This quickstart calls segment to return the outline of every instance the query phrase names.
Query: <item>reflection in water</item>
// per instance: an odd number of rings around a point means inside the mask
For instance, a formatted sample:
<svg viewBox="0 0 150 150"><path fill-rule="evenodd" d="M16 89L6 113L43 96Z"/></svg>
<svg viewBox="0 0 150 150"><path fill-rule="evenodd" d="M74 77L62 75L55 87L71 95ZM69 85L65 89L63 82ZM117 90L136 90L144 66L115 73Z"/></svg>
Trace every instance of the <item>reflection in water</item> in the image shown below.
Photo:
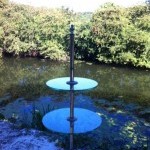
<svg viewBox="0 0 150 150"><path fill-rule="evenodd" d="M98 129L91 132L84 135L80 135L80 139L84 139L82 143L78 140L76 146L83 147L83 145L87 146L87 149L93 150L100 149L100 147L105 147L105 149L109 149L110 147L114 147L114 149L141 149L147 146L150 135L150 112L149 105L150 95L149 91L150 87L150 75L149 71L140 71L135 69L117 68L99 65L89 65L85 63L76 63L75 68L75 75L93 79L99 82L99 86L93 91L89 91L82 93L75 93L75 107L85 108L96 112L102 116L102 124ZM61 93L50 90L45 84L47 80L59 77L64 77L69 75L68 69L69 63L58 63L47 61L43 61L35 59L10 59L0 60L0 111L6 118L10 118L10 120L19 124L23 123L23 124L42 129L40 119L44 114L53 109L69 107L69 93ZM90 148L91 138L93 142Z"/></svg>
<svg viewBox="0 0 150 150"><path fill-rule="evenodd" d="M111 147L112 145L115 149L124 148L128 149L133 148L139 148L143 145L147 146L148 138L150 138L150 124L141 119L133 115L133 113L126 110L120 107L120 104L117 105L114 101L114 105L118 107L118 110L117 107L115 110L111 109L113 104L111 106L111 102L108 102L109 103L107 107L105 107L104 103L107 103L107 100L103 99L95 100L93 103L91 98L87 96L85 96L81 94L77 94L75 98L75 107L85 108L94 111L102 117L102 122L101 126L97 129L91 132L84 134L88 137L94 138L93 141L95 146L99 147L98 146L107 139L107 142L108 140ZM53 97L47 96L45 97L43 96L39 98L34 100L34 102L29 102L22 98L18 99L14 102L9 104L0 111L0 113L2 113L7 117L12 119L12 118L16 116L18 120L17 124L21 122L25 124L24 125L28 126L32 126L33 122L38 124L34 124L34 127L39 127L39 129L43 129L41 123L39 126L39 121L33 119L35 119L33 116L34 108L37 113L39 112L43 115L42 116L53 109L63 108L69 106L68 95L64 96L61 101L57 101L57 96L53 95L51 96ZM13 116L9 115L13 113ZM83 145L85 144L83 140ZM102 101L101 105L100 101ZM123 109L119 110L121 108Z"/></svg>
<svg viewBox="0 0 150 150"><path fill-rule="evenodd" d="M12 59L8 59L0 60L0 95L1 97L8 93L10 93L13 98L24 97L29 99L43 95L51 94L54 91L51 91L46 87L45 82L49 80L49 79L53 79L58 77L62 77L69 76L68 67L69 69L69 63L65 63L51 62L47 60L43 61L35 59L16 59L10 58ZM150 99L150 91L149 93L150 85L150 71L140 71L136 69L120 68L111 67L102 65L89 65L85 63L81 62L75 64L75 76L80 77L84 77L93 79L99 82L99 86L94 90L87 94L95 98L105 98L111 100L118 98L120 98L127 102L137 103L144 106L150 105L149 101Z"/></svg>

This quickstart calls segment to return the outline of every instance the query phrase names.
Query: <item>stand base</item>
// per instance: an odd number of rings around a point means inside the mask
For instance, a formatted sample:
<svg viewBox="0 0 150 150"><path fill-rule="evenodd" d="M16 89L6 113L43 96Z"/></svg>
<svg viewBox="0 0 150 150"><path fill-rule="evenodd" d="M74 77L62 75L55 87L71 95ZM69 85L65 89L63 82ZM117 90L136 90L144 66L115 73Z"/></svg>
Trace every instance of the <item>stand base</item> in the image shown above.
<svg viewBox="0 0 150 150"><path fill-rule="evenodd" d="M62 108L64 109L59 109L52 111L48 113L43 117L42 121L45 127L50 130L57 132L66 133L70 133L70 121L67 120L70 114L70 108ZM101 117L94 112L84 109L78 108L74 108L74 115L77 120L75 121L74 122L74 133L83 133L94 130L95 129L100 126L102 121Z"/></svg>

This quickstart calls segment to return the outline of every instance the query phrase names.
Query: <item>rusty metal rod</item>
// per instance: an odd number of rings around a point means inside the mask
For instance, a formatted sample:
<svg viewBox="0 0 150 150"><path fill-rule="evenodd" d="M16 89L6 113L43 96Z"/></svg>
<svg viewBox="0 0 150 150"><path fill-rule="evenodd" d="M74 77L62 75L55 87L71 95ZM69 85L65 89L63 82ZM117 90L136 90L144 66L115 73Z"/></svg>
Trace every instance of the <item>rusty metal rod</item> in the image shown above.
<svg viewBox="0 0 150 150"><path fill-rule="evenodd" d="M73 142L74 126L74 27L75 26L71 25L70 30L70 121L69 119L70 123L70 150L73 150Z"/></svg>

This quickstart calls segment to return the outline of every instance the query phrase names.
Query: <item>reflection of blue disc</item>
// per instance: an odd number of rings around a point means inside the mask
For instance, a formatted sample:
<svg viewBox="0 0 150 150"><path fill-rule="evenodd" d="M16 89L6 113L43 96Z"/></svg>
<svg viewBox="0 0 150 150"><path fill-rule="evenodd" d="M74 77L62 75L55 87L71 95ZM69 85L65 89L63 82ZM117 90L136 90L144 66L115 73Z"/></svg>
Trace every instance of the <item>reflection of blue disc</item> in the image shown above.
<svg viewBox="0 0 150 150"><path fill-rule="evenodd" d="M58 78L50 80L46 82L46 85L55 90L63 90L67 91L70 90L70 85L66 83L71 79L68 77L61 77L63 78ZM91 79L85 78L75 77L74 80L75 81L78 83L74 85L74 90L77 91L82 90L86 90L91 89L97 86L98 84L97 82Z"/></svg>
<svg viewBox="0 0 150 150"><path fill-rule="evenodd" d="M70 109L69 108L65 108L63 109L59 109L52 111L48 113L44 116L42 121L45 127L50 130L57 132L66 133L70 133L70 122L66 119L69 117L70 113ZM79 108L75 108L74 111L74 115L77 120L74 123L74 133L83 133L94 130L95 129L99 126L100 126L102 121L101 117L97 114L91 111L84 109Z"/></svg>

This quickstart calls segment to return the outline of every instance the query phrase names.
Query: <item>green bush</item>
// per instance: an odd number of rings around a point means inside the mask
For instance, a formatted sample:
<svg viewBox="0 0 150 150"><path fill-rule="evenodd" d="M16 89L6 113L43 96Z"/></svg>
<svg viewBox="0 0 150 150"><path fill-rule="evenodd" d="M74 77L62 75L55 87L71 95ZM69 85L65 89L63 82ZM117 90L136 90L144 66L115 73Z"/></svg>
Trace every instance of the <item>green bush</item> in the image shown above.
<svg viewBox="0 0 150 150"><path fill-rule="evenodd" d="M10 54L13 56L32 56L36 57L39 56L45 58L49 58L53 60L66 60L68 54L69 46L69 24L73 21L75 25L75 55L76 59L81 59L91 61L95 61L107 63L127 64L133 66L150 68L150 21L150 9L149 4L141 6L137 6L129 8L123 8L115 5L111 3L107 3L102 6L96 11L93 14L89 13L74 13L68 9L60 8L62 9L52 9L34 8L29 6L21 5L10 3L6 0L0 1L0 58L5 54Z"/></svg>
<svg viewBox="0 0 150 150"><path fill-rule="evenodd" d="M98 9L93 15L90 23L81 26L79 32L79 37L76 46L77 50L76 54L80 56L79 58L88 60L92 60L107 63L127 64L134 66L146 67L149 68L150 56L150 44L149 19L150 13L147 6L140 6L127 9L116 6L114 4L108 3Z"/></svg>
<svg viewBox="0 0 150 150"><path fill-rule="evenodd" d="M0 19L0 48L3 54L4 53L8 53L17 56L41 56L45 58L49 58L53 60L58 60L65 59L66 57L67 45L66 41L66 37L68 30L69 25L71 18L70 16L72 15L70 11L66 9L49 9L51 10L43 9L36 9L28 6L12 4L8 4L6 8L0 11L1 18Z"/></svg>

